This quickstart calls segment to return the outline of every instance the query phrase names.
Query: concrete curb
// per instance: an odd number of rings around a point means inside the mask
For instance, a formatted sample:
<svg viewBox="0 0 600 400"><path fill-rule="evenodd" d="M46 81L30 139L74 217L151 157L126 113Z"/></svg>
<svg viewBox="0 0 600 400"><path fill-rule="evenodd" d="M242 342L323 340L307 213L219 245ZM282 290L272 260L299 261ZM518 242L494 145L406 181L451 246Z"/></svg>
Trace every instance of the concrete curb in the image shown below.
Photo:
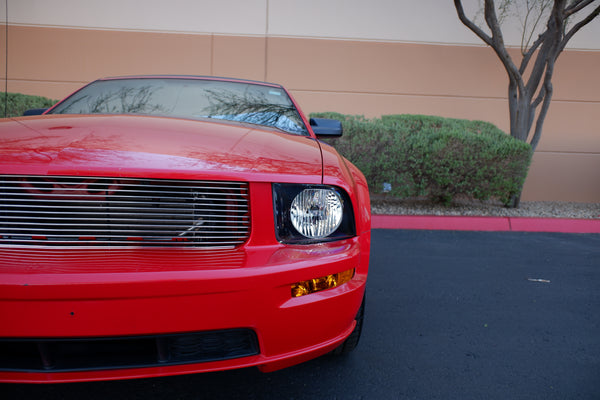
<svg viewBox="0 0 600 400"><path fill-rule="evenodd" d="M483 231L542 232L579 233L600 233L600 219L576 219L554 218L508 217L484 217L462 216L424 216L402 215L372 215L372 229L403 229L436 230Z"/></svg>

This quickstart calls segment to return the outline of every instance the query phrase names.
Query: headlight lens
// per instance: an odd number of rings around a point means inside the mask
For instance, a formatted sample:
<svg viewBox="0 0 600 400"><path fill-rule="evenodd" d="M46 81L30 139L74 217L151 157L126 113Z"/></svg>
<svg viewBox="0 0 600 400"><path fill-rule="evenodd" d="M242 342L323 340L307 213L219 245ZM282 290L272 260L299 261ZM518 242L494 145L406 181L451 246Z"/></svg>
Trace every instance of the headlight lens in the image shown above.
<svg viewBox="0 0 600 400"><path fill-rule="evenodd" d="M351 237L355 235L355 226L352 205L346 192L337 187L324 185L280 184L273 184L273 196L277 239L284 243L311 243L335 240Z"/></svg>
<svg viewBox="0 0 600 400"><path fill-rule="evenodd" d="M328 189L305 189L297 195L292 202L290 211L291 221L295 229L302 235L308 238L314 239L326 237L333 233L339 226L342 220L343 210L343 205L339 196L334 190Z"/></svg>

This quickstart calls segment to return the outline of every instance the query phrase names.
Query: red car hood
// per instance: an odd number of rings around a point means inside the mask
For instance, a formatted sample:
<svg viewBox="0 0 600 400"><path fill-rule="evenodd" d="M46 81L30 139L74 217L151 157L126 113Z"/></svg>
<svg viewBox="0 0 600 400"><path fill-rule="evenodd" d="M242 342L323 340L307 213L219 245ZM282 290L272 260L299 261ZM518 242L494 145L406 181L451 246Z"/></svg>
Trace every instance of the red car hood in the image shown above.
<svg viewBox="0 0 600 400"><path fill-rule="evenodd" d="M66 116L53 115L2 120L0 124L0 174L13 174L144 177L180 179L214 179L293 182L304 183L320 183L322 174L322 159L319 145L314 139L238 123L184 120L171 118L136 116Z"/></svg>

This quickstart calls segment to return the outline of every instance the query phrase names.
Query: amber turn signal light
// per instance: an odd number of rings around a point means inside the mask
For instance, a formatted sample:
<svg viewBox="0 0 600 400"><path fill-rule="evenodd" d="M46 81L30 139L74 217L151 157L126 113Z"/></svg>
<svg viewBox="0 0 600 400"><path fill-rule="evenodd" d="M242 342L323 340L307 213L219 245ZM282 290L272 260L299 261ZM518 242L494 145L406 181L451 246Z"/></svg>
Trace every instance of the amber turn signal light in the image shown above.
<svg viewBox="0 0 600 400"><path fill-rule="evenodd" d="M336 287L348 282L353 278L355 270L351 269L339 273L325 276L295 283L291 287L291 293L292 297L297 297Z"/></svg>

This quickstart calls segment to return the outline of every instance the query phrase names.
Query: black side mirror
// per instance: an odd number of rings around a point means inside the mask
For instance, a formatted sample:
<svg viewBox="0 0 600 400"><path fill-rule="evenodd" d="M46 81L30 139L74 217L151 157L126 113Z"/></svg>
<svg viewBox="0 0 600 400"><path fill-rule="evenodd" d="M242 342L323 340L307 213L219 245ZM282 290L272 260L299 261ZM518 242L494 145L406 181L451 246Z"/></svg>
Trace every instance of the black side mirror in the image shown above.
<svg viewBox="0 0 600 400"><path fill-rule="evenodd" d="M341 122L337 120L321 118L310 118L310 124L313 131L318 137L323 138L329 138L338 137L342 136L343 132L343 128Z"/></svg>
<svg viewBox="0 0 600 400"><path fill-rule="evenodd" d="M49 109L47 108L37 108L35 109L31 109L27 110L23 113L23 117L24 116L41 115L42 114Z"/></svg>

